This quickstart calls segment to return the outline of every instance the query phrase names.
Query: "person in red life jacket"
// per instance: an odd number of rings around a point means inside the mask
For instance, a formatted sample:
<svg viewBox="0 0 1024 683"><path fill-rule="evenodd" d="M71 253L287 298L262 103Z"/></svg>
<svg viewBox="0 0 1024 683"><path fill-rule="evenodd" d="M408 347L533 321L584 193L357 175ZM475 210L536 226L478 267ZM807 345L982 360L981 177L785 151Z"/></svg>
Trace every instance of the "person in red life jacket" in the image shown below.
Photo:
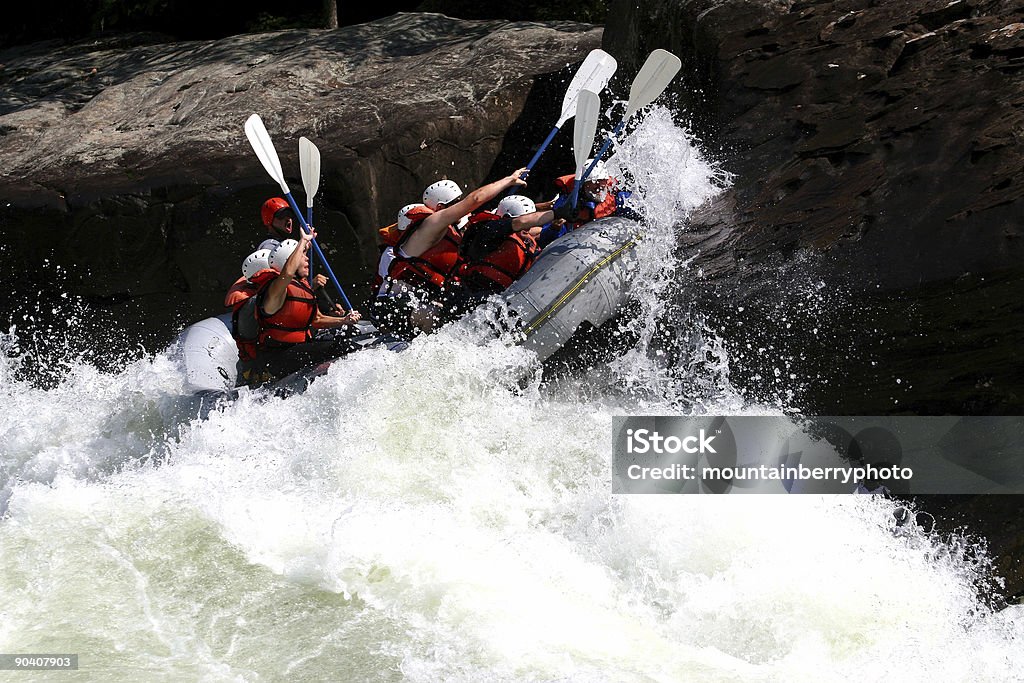
<svg viewBox="0 0 1024 683"><path fill-rule="evenodd" d="M233 314L233 334L238 342L251 344L254 351L252 358L244 358L240 352L238 382L253 385L277 379L342 355L348 348L334 339L313 340L314 331L353 325L361 319L359 312L354 310L343 316L325 315L319 310L314 292L304 281L308 276L308 250L314 235L300 232L301 242L286 240L269 257L270 270L263 270L253 275L253 281L259 288L259 292Z"/></svg>
<svg viewBox="0 0 1024 683"><path fill-rule="evenodd" d="M251 323L247 334L240 334L238 330L238 313L258 292L259 288L254 279L258 274L270 269L269 260L272 249L259 249L246 257L242 265L242 277L233 284L226 294L224 304L232 313L232 335L236 342L240 359L251 361L255 358L257 329L254 322ZM252 305L250 302L249 317L253 317Z"/></svg>
<svg viewBox="0 0 1024 683"><path fill-rule="evenodd" d="M422 203L432 211L437 211L452 205L463 197L463 193L459 185L451 180L443 179L428 186L423 192ZM455 229L461 232L468 225L469 215L468 214L459 218L454 224Z"/></svg>
<svg viewBox="0 0 1024 683"><path fill-rule="evenodd" d="M395 256L394 249L403 237L410 224L415 223L439 209L444 208L462 197L462 191L456 182L446 179L431 184L423 191L423 203L415 203L407 205L400 210L396 222L378 230L379 244L381 253L373 286L375 296L387 297L389 288L385 282L388 278L388 270ZM456 229L463 227L469 216L462 218Z"/></svg>
<svg viewBox="0 0 1024 683"><path fill-rule="evenodd" d="M269 263L270 249L259 249L247 256L242 265L242 276L231 287L226 294L224 303L225 307L232 311L243 303L257 292L257 286L252 282L252 278L256 273L270 268Z"/></svg>
<svg viewBox="0 0 1024 683"><path fill-rule="evenodd" d="M618 181L608 170L604 162L598 161L580 190L575 212L569 203L575 184L575 175L571 174L559 177L554 182L559 191L559 195L554 201L556 219L550 226L546 226L537 237L538 244L542 249L559 237L587 222L611 216L625 215L636 218L635 212L625 206L625 200L630 196L631 192L618 190ZM590 165L593 160L587 160L586 167Z"/></svg>
<svg viewBox="0 0 1024 683"><path fill-rule="evenodd" d="M261 207L260 213L263 225L268 229L267 238L259 245L259 249L268 248L273 249L279 241L294 237L293 233L298 224L296 217L287 200L281 197L274 197L265 201Z"/></svg>
<svg viewBox="0 0 1024 683"><path fill-rule="evenodd" d="M393 247L393 256L374 305L376 318L398 336L408 336L419 331L430 332L440 321L454 318L461 314L469 303L457 283L457 270L460 265L459 247L462 237L454 224L467 215L509 188L527 184L520 177L526 169L520 169L511 175L479 188L447 205L440 201L437 211L430 211L428 206L414 211L412 207L404 207L404 217L410 220Z"/></svg>
<svg viewBox="0 0 1024 683"><path fill-rule="evenodd" d="M258 292L258 288L253 280L255 275L264 270L270 269L269 258L273 250L268 248L256 250L243 261L242 268L242 277L237 280L227 292L224 303L225 307L232 311ZM326 275L319 274L314 277L312 289L316 295L318 306L321 312L328 315L336 315L343 316L344 312L331 298L327 293L326 288L328 281ZM281 244L275 240L267 240L274 243L275 248ZM295 243L294 239L286 242Z"/></svg>
<svg viewBox="0 0 1024 683"><path fill-rule="evenodd" d="M390 266L395 257L395 248L404 237L409 226L420 221L434 212L425 205L420 203L405 205L399 212L395 223L378 230L381 253L374 285L374 296L387 296L390 284L386 283ZM398 288L402 285L394 285Z"/></svg>
<svg viewBox="0 0 1024 683"><path fill-rule="evenodd" d="M617 181L608 171L604 163L599 161L581 187L578 198L577 214L571 222L575 223L577 228L582 223L613 215L618 207L617 202L617 195L614 191L617 185ZM575 185L575 174L570 174L557 178L554 182L559 191L559 196L570 197ZM591 164L593 160L587 160L586 167Z"/></svg>
<svg viewBox="0 0 1024 683"><path fill-rule="evenodd" d="M472 216L460 247L460 253L465 261L459 272L463 284L476 300L501 292L526 273L533 264L540 252L531 231L553 220L555 214L550 210L537 212L533 200L519 195L512 195L503 199L494 213L482 212Z"/></svg>
<svg viewBox="0 0 1024 683"><path fill-rule="evenodd" d="M458 184L453 181L445 179L429 185L423 192L423 203L415 203L404 206L399 212L397 222L378 230L381 257L378 270L378 278L374 285L374 289L378 289L383 279L387 277L387 266L394 257L394 248L410 225L438 210L446 207L461 198L463 193ZM464 216L456 225L457 230L463 228L468 221L468 216Z"/></svg>
<svg viewBox="0 0 1024 683"><path fill-rule="evenodd" d="M417 223L434 212L425 205L420 203L405 205L399 212L395 223L378 230L379 244L381 252L374 281L371 303L371 314L379 327L404 338L409 338L418 332L411 326L408 313L410 309L416 307L413 301L415 288L411 285L399 280L392 279L389 275L390 267L395 258L395 248L403 238L410 225Z"/></svg>
<svg viewBox="0 0 1024 683"><path fill-rule="evenodd" d="M259 287L256 282L265 278L259 274L268 269L276 277L277 271L270 269L269 260L271 249L261 249L248 256L243 263L243 276L229 289L225 299L225 305L233 314L238 311L258 293ZM242 314L242 320L250 319L246 335L239 332L238 317L233 315L233 332L240 358L250 362L256 357L258 332L255 319L254 301L247 312ZM317 306L322 314L344 317L345 313L341 306L334 303L326 291L327 279L325 275L319 274L314 277L313 291L317 300ZM284 243L288 252L298 244L295 240L285 240ZM316 336L327 338L332 330L317 330Z"/></svg>

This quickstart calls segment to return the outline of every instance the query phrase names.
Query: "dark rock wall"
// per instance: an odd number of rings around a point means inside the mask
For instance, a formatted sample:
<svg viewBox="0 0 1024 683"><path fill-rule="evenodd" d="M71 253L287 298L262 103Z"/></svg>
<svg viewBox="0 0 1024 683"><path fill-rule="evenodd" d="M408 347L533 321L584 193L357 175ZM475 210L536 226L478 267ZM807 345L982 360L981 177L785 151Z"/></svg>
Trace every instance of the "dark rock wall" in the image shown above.
<svg viewBox="0 0 1024 683"><path fill-rule="evenodd" d="M1024 246L1020 216L1024 214L1024 80L1024 2L949 0L764 2L631 0L617 3L609 15L605 46L641 56L654 47L670 48L685 60L675 93L708 146L736 176L733 190L695 217L693 229L681 239L685 251L699 250L707 298L722 290L721 306L745 301L764 321L781 313L775 303L796 277L825 282L830 292L843 292L842 312L825 340L796 335L779 355L804 356L798 375L831 380L831 386L808 387L808 404L828 411L1013 412L1024 406L1024 366L1016 351L1023 339ZM752 362L749 375L765 376L765 367ZM762 324L763 336L777 336L770 322ZM749 344L752 325L736 335Z"/></svg>

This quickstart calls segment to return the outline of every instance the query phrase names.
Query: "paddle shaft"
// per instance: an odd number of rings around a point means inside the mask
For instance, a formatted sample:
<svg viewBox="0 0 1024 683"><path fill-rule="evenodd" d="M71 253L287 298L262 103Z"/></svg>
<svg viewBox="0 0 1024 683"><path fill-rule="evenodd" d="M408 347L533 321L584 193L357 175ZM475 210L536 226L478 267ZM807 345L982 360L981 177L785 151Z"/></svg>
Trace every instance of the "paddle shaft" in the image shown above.
<svg viewBox="0 0 1024 683"><path fill-rule="evenodd" d="M573 187L571 198L571 206L575 209L577 205L578 201L579 192L580 188L583 183L583 179L578 179L580 180L575 181Z"/></svg>
<svg viewBox="0 0 1024 683"><path fill-rule="evenodd" d="M525 170L530 171L534 167L543 153L552 141L560 129L560 126L556 125L551 131L538 149L533 157L527 165Z"/></svg>
<svg viewBox="0 0 1024 683"><path fill-rule="evenodd" d="M613 141L623 129L626 123L626 119L623 119L606 139L588 167L583 174L581 180L577 185L581 184L587 179L601 159L610 147Z"/></svg>
<svg viewBox="0 0 1024 683"><path fill-rule="evenodd" d="M332 270L315 238L312 238L312 244L313 248L329 277L341 296L346 309L349 311L353 310L351 304L338 280ZM302 213L289 191L285 196L299 220L301 228L308 234L311 233L311 229L304 218Z"/></svg>
<svg viewBox="0 0 1024 683"><path fill-rule="evenodd" d="M526 172L521 175L525 179L560 129L560 125L556 125L548 135L526 167ZM502 192L502 197L507 196L516 192L515 187L510 187Z"/></svg>
<svg viewBox="0 0 1024 683"><path fill-rule="evenodd" d="M309 280L310 286L312 289L314 279L315 271L314 267L315 263L311 258L309 266ZM312 206L308 206L307 209L306 222L309 226L313 225L313 215Z"/></svg>

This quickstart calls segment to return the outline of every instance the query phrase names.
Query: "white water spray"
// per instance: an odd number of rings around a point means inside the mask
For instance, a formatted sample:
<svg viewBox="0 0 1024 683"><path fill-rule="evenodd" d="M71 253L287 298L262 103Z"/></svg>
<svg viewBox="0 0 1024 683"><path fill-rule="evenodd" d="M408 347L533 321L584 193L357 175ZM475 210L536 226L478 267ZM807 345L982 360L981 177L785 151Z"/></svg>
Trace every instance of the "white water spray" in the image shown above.
<svg viewBox="0 0 1024 683"><path fill-rule="evenodd" d="M9 360L0 370L0 430L7 513L0 523L0 652L78 652L91 678L192 680L717 681L978 680L1006 681L1024 671L1022 610L989 611L975 595L989 568L967 550L912 528L893 528L891 503L872 498L610 496L610 433L613 414L672 411L778 413L788 406L749 406L728 382L729 359L709 329L677 344L685 371L669 366L655 343L658 318L671 314L667 284L680 267L672 258L674 233L690 210L720 190L722 178L663 110L653 110L611 160L637 180L639 205L649 220L635 320L624 323L635 344L578 380L550 385L528 352L495 339L480 346L458 325L416 342L404 353L369 350L341 360L303 395L259 400L251 394L200 422L182 411L180 378L166 355L137 361L115 375L77 363L61 385L45 391L16 380ZM703 398L698 405L680 396L691 389Z"/></svg>

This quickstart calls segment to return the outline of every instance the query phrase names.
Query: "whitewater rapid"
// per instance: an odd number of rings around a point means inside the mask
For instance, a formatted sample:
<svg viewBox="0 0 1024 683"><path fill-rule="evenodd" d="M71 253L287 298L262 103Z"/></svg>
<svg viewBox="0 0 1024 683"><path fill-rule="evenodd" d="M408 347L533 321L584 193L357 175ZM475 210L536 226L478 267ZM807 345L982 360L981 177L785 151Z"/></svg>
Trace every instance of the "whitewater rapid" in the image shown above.
<svg viewBox="0 0 1024 683"><path fill-rule="evenodd" d="M780 414L791 406L751 404L729 384L729 356L713 332L694 319L686 338L673 340L670 364L657 321L686 314L672 309L671 289L688 267L673 260L674 234L689 213L728 182L665 109L654 108L610 161L638 185L637 203L648 219L636 313L620 330L629 347L590 369L552 381L527 350L482 335L472 323L452 326L398 354L376 349L345 358L301 395L283 399L248 394L202 421L193 417L172 351L133 360L117 373L100 372L87 362L71 363L65 380L45 390L17 378L28 330L3 338L0 369L0 653L79 653L81 671L31 674L41 680L534 681L1009 681L1024 673L1024 616L1019 606L994 613L977 594L993 581L985 555L968 540L940 538L915 527L893 527L893 503L872 496L611 496L611 417L624 414Z"/></svg>

